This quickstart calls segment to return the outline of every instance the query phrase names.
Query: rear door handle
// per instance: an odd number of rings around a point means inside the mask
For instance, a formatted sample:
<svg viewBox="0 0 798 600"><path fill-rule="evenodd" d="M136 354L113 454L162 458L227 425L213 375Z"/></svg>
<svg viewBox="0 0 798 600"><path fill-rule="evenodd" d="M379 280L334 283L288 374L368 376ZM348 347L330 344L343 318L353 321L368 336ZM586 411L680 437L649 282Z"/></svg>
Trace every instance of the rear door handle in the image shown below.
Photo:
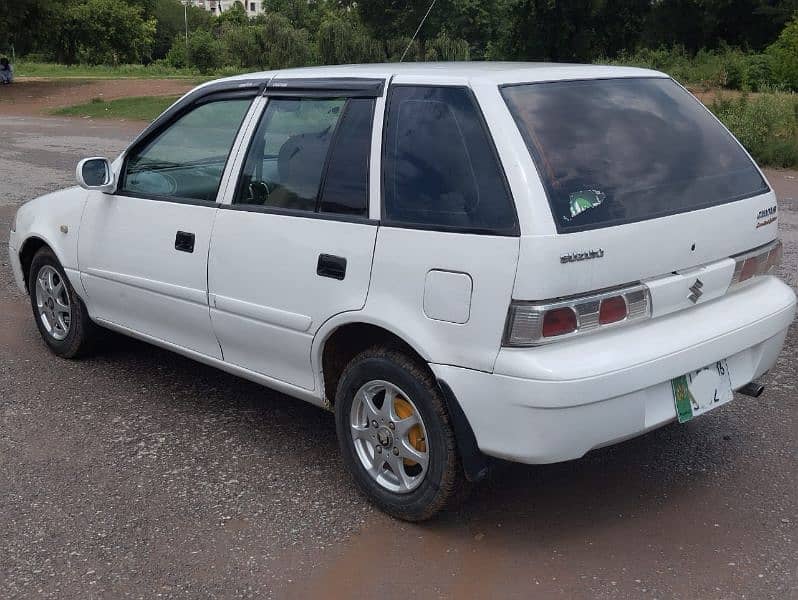
<svg viewBox="0 0 798 600"><path fill-rule="evenodd" d="M195 242L195 235L196 234L182 231L177 231L175 239L175 249L182 252L193 253Z"/></svg>
<svg viewBox="0 0 798 600"><path fill-rule="evenodd" d="M327 254L320 254L317 265L317 275L338 280L344 280L346 273L347 262L346 258Z"/></svg>

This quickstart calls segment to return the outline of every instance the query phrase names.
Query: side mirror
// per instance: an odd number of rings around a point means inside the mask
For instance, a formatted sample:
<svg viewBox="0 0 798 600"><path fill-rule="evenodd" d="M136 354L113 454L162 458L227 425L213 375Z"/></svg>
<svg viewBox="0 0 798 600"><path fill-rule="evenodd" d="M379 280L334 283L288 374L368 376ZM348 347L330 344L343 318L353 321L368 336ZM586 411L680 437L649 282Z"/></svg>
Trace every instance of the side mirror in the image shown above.
<svg viewBox="0 0 798 600"><path fill-rule="evenodd" d="M79 185L83 188L87 190L99 191L105 193L112 193L115 189L115 184L113 171L110 162L105 158L95 157L81 160L78 164L76 170L76 178Z"/></svg>

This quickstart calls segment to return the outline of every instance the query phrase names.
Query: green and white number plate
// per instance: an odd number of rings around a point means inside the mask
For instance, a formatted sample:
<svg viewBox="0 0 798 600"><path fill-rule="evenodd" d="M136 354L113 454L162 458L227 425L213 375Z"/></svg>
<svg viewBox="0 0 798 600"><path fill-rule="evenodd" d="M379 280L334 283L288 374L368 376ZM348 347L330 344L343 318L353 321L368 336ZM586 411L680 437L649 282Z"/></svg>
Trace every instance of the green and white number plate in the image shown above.
<svg viewBox="0 0 798 600"><path fill-rule="evenodd" d="M714 364L671 380L673 394L678 420L683 423L731 400L733 396L729 370L726 360L721 360Z"/></svg>

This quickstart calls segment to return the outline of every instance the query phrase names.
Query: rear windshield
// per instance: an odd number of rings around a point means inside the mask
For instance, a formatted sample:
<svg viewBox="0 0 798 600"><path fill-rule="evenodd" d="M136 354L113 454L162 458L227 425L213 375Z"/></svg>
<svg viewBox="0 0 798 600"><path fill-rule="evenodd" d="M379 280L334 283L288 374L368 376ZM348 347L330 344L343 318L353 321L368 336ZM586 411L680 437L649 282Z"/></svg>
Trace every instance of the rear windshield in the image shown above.
<svg viewBox="0 0 798 600"><path fill-rule="evenodd" d="M502 92L542 177L559 232L581 231L659 217L725 203L766 192L768 188L755 166L738 144L696 99L669 78L626 78L617 79L555 82L505 86Z"/></svg>

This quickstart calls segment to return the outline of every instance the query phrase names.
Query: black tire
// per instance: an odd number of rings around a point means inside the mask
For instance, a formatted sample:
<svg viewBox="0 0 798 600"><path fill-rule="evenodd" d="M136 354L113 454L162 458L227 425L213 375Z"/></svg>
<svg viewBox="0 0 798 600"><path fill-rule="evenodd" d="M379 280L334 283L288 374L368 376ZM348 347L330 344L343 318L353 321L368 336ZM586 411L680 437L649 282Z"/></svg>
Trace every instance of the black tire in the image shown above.
<svg viewBox="0 0 798 600"><path fill-rule="evenodd" d="M444 400L434 378L427 367L398 350L377 346L364 351L351 360L340 378L335 403L336 429L344 462L361 492L385 512L399 519L415 522L426 520L462 498L467 486L457 449L456 441ZM356 393L366 384L376 380L385 381L398 387L408 395L420 414L426 429L426 446L428 453L428 467L423 479L416 489L402 493L390 491L377 482L367 471L357 454L350 428L350 413Z"/></svg>
<svg viewBox="0 0 798 600"><path fill-rule="evenodd" d="M31 306L38 329L44 341L53 353L60 357L70 359L85 355L91 348L97 337L97 326L91 321L85 306L80 297L76 294L55 254L48 247L43 247L34 255L31 265L28 278L28 284ZM57 339L48 330L44 323L37 305L37 278L45 267L50 267L56 271L65 288L65 292L69 301L70 313L69 331L63 339Z"/></svg>

